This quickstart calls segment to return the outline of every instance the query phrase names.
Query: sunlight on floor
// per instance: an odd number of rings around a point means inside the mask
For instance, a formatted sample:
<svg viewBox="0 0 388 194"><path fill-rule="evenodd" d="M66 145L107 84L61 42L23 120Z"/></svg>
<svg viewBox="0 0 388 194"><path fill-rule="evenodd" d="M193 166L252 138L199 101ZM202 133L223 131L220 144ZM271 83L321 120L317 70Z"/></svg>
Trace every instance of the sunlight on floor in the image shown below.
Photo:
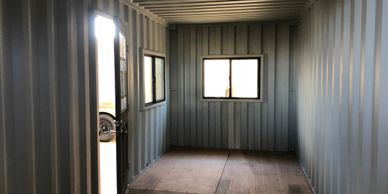
<svg viewBox="0 0 388 194"><path fill-rule="evenodd" d="M100 142L100 178L101 194L112 194L117 193L116 161L116 142L117 141L113 140L110 142Z"/></svg>

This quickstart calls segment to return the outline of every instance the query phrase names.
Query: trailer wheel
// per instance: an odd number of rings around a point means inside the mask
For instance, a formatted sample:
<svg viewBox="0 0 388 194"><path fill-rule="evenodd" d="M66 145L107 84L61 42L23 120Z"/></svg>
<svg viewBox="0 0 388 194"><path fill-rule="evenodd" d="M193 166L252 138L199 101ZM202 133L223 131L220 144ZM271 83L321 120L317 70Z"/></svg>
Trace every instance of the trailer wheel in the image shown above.
<svg viewBox="0 0 388 194"><path fill-rule="evenodd" d="M114 119L109 115L105 114L100 114L99 117L99 133L100 141L103 142L107 142L111 141L114 137L115 129Z"/></svg>

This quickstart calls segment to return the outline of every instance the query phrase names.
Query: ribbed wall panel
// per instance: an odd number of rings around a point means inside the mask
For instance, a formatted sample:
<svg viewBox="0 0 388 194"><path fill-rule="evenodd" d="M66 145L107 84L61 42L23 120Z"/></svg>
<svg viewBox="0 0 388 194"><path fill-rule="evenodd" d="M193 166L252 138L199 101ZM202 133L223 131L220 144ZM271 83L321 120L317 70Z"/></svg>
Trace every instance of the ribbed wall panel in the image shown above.
<svg viewBox="0 0 388 194"><path fill-rule="evenodd" d="M171 145L178 146L256 150L268 150L285 151L289 150L289 134L293 134L288 127L289 77L289 68L290 52L289 43L290 25L286 23L241 23L236 24L192 25L177 25L175 30L171 30L171 88L170 92L171 98ZM201 100L202 81L201 77L202 67L201 57L209 55L246 55L248 54L264 54L263 92L264 102L227 102L223 101L211 102Z"/></svg>
<svg viewBox="0 0 388 194"><path fill-rule="evenodd" d="M98 191L95 183L92 187L92 170L91 161L96 161L91 152L92 140L91 128L97 129L97 122L90 123L91 120L97 121L96 114L91 114L89 80L90 75L89 50L89 20L88 9L92 2L84 1L31 0L25 1L9 1L1 0L1 7L1 83L0 107L1 117L1 175L0 192L9 194L30 193L44 194L49 193L94 193Z"/></svg>
<svg viewBox="0 0 388 194"><path fill-rule="evenodd" d="M3 95L0 95L0 157L0 176L3 177L7 177L7 156L6 158L7 152L6 146L5 113L4 111L5 107L5 100ZM4 94L5 90L4 85L4 74L5 70L4 61L4 47L3 40L4 34L3 29L4 28L0 28L0 94ZM7 182L8 182L6 178L2 178L1 180L0 178L0 192L3 193L7 193L8 187ZM0 14L0 26L2 27L3 25L3 14ZM0 6L0 10L3 10L3 4L1 1Z"/></svg>
<svg viewBox="0 0 388 194"><path fill-rule="evenodd" d="M298 157L317 194L318 193L358 194L373 193L379 194L388 193L388 118L388 93L386 87L388 83L388 24L386 20L388 16L388 2L384 0L335 0L328 1L318 0L303 18L298 27L298 32L294 47L297 53L296 66L292 65L292 69L296 82L292 82L292 88L296 88L296 105L298 140Z"/></svg>
<svg viewBox="0 0 388 194"><path fill-rule="evenodd" d="M128 6L115 0L71 0L67 1L57 0L0 0L0 128L0 193L11 194L28 193L49 194L86 194L98 193L98 151L97 128L96 73L94 44L93 27L93 9L97 10L113 16L119 16L124 21L128 22L128 38L130 51L129 66L130 133L129 137L130 177L136 175L159 156L168 148L167 117L168 106L165 105L142 113L139 108L139 47L166 53L166 39L168 32L164 23L154 21L155 16L149 16L147 12L136 7ZM170 66L166 58L166 70ZM169 76L167 70L166 83Z"/></svg>
<svg viewBox="0 0 388 194"><path fill-rule="evenodd" d="M169 91L169 57L166 52L168 51L166 41L168 34L168 29L165 24L155 19L155 16L146 13L135 8L129 3L121 1L119 5L120 15L120 19L127 23L129 55L129 108L130 112L129 117L129 156L130 168L129 177L133 177L139 173L150 164L159 158L169 147L169 142L167 139L168 132L167 124L169 93L166 91L166 96L167 103L157 107L143 111L140 106L141 102L140 95L141 88L139 60L141 60L140 49L146 49L166 54L165 68L166 70L166 90Z"/></svg>

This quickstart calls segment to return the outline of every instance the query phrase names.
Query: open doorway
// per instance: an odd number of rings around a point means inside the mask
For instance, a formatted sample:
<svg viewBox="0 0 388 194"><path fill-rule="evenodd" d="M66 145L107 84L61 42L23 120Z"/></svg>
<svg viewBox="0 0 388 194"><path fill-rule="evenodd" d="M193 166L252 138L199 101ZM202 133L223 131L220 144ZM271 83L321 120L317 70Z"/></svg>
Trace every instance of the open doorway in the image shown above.
<svg viewBox="0 0 388 194"><path fill-rule="evenodd" d="M114 45L116 29L114 20L110 17L101 14L97 14L95 18L95 29L97 53L98 82L99 116L99 150L100 194L108 194L117 193L117 170L116 163L117 159L116 154L115 122L116 116L116 109L115 76L115 54Z"/></svg>
<svg viewBox="0 0 388 194"><path fill-rule="evenodd" d="M129 166L128 159L128 72L127 41L126 24L112 17L101 14L97 14L95 18L95 26L98 81L98 99L99 121L99 182L101 194L112 194L116 193L121 194L125 193L127 187Z"/></svg>

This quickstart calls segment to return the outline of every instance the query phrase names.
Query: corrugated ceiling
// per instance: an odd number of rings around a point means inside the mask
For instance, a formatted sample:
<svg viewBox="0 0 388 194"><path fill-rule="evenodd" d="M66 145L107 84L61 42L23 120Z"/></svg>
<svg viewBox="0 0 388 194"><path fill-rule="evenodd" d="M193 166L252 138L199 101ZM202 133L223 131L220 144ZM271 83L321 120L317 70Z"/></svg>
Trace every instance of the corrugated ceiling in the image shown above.
<svg viewBox="0 0 388 194"><path fill-rule="evenodd" d="M169 23L200 23L223 22L255 21L293 20L300 16L307 4L310 0L212 0L133 0L133 2L154 14L160 17Z"/></svg>

